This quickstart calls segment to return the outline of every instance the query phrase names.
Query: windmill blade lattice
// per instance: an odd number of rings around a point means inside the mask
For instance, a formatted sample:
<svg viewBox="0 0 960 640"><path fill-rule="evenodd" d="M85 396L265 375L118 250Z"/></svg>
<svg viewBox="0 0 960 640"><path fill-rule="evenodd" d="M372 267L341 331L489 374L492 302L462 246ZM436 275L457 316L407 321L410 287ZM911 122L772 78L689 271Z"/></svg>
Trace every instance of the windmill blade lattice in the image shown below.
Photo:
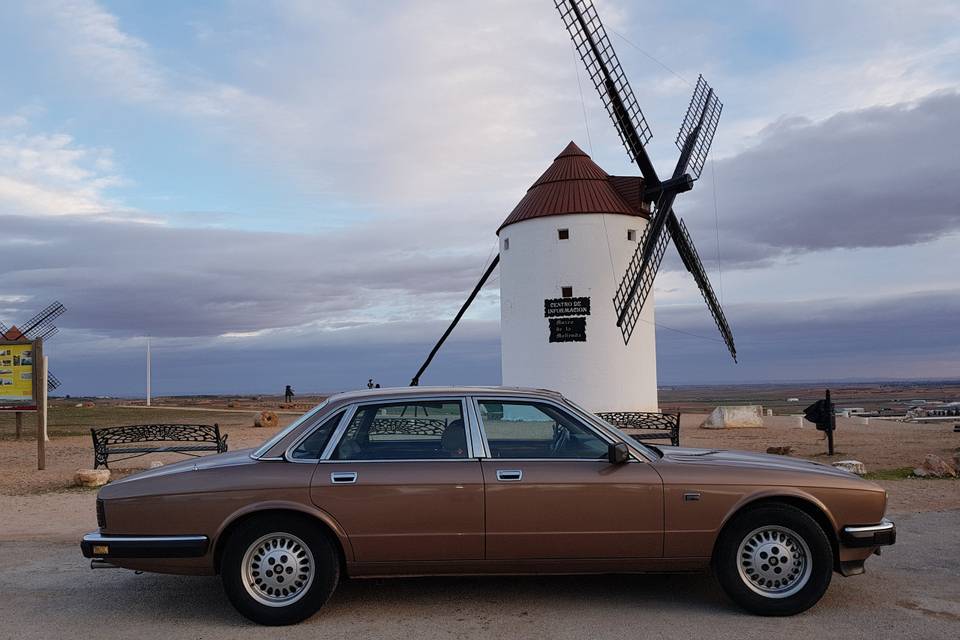
<svg viewBox="0 0 960 640"><path fill-rule="evenodd" d="M49 372L47 377L48 383L48 390L51 391L57 389L62 383L56 376Z"/></svg>
<svg viewBox="0 0 960 640"><path fill-rule="evenodd" d="M668 222L668 228L683 262L685 266L694 278L730 353L736 363L737 355L732 332L714 292L708 277L693 243L685 223L677 218L671 210Z"/></svg>
<svg viewBox="0 0 960 640"><path fill-rule="evenodd" d="M57 330L52 321L64 313L66 309L60 302L55 301L39 313L25 323L20 329L21 333L27 338L32 340L47 335L51 335Z"/></svg>
<svg viewBox="0 0 960 640"><path fill-rule="evenodd" d="M691 148L687 170L695 180L699 178L710 149L723 107L716 94L700 74L685 117L675 140L677 146L682 152L691 135L696 135L696 139Z"/></svg>
<svg viewBox="0 0 960 640"><path fill-rule="evenodd" d="M652 138L652 133L625 75L607 34L591 0L555 0L555 4L591 79L632 161L638 165L648 181L656 182L656 175L647 175L648 171L644 165L650 163L643 148Z"/></svg>
<svg viewBox="0 0 960 640"><path fill-rule="evenodd" d="M619 286L613 301L618 316L623 318L619 325L626 345L629 341L649 293L652 289L656 273L663 258L669 239L668 234L660 233L654 238L650 237L653 226L648 224L643 233ZM645 245L651 242L657 243L652 250L651 259L644 266L643 259ZM631 297L634 282L638 282L636 289Z"/></svg>

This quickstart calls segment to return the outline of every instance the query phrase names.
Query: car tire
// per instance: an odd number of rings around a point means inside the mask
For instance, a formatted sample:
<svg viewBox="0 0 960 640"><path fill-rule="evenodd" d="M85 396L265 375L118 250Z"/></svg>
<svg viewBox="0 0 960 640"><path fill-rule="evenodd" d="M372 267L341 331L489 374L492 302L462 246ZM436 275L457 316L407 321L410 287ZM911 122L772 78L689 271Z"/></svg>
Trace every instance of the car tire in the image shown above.
<svg viewBox="0 0 960 640"><path fill-rule="evenodd" d="M767 616L787 616L803 612L818 602L830 584L833 570L833 550L827 534L815 519L798 508L783 504L769 504L750 509L739 515L725 527L718 541L713 561L714 572L722 588L733 601L751 613Z"/></svg>
<svg viewBox="0 0 960 640"><path fill-rule="evenodd" d="M295 624L313 615L324 605L338 584L340 573L339 557L334 543L326 532L306 518L292 515L278 515L267 517L258 517L242 523L231 534L226 542L221 565L221 576L227 596L237 610L253 622L273 626Z"/></svg>

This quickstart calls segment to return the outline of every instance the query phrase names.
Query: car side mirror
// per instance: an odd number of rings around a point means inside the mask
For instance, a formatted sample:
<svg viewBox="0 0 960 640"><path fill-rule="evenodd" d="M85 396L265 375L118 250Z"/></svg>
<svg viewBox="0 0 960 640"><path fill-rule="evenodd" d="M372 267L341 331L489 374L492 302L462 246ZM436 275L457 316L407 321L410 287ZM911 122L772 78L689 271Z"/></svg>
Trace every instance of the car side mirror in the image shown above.
<svg viewBox="0 0 960 640"><path fill-rule="evenodd" d="M628 462L630 458L630 454L627 445L621 442L613 443L608 446L608 460L610 464L622 464Z"/></svg>

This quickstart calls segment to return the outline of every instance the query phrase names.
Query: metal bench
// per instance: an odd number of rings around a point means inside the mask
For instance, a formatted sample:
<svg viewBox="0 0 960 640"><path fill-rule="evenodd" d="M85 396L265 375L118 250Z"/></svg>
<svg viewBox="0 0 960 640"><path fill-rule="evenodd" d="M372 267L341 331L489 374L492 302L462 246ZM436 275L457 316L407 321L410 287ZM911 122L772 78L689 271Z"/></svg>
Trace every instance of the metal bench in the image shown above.
<svg viewBox="0 0 960 640"><path fill-rule="evenodd" d="M218 425L170 424L149 424L106 427L91 430L95 457L94 468L108 467L108 458L113 455L122 455L115 462L154 453L173 452L191 456L198 456L205 452L223 453L227 451L226 435L221 436ZM173 443L145 446L140 443Z"/></svg>
<svg viewBox="0 0 960 640"><path fill-rule="evenodd" d="M643 433L630 433L638 440L669 440L672 445L679 446L680 414L644 412L599 412L597 416L617 427L626 430L637 430Z"/></svg>

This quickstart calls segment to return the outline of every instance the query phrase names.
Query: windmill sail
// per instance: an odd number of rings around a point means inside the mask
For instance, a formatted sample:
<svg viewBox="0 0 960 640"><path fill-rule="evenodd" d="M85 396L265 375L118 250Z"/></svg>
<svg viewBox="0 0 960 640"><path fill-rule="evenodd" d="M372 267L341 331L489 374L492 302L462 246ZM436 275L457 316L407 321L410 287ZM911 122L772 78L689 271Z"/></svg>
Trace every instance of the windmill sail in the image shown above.
<svg viewBox="0 0 960 640"><path fill-rule="evenodd" d="M695 180L699 178L706 160L719 120L723 105L713 90L700 74L685 117L675 140L677 146L682 152L688 139L692 134L696 134L695 141L690 150L688 166L686 170Z"/></svg>
<svg viewBox="0 0 960 640"><path fill-rule="evenodd" d="M617 323L627 344L651 290L669 240L673 239L687 268L693 276L735 361L736 353L731 332L688 233L673 211L673 202L679 193L690 189L701 174L714 137L723 105L703 77L699 77L676 141L681 153L672 177L665 182L661 182L644 148L652 134L591 0L555 0L556 7L632 161L637 164L645 180L645 201L657 200L657 206L629 263L613 300L617 316Z"/></svg>
<svg viewBox="0 0 960 640"><path fill-rule="evenodd" d="M21 329L22 334L27 338L32 340L40 337L52 335L56 330L53 324L53 320L65 312L66 308L59 302L55 301L24 324Z"/></svg>
<svg viewBox="0 0 960 640"><path fill-rule="evenodd" d="M642 112L591 0L555 0L555 4L591 79L603 102L606 109L631 160L637 164L646 180L654 184L659 181L644 147L652 137L652 133Z"/></svg>
<svg viewBox="0 0 960 640"><path fill-rule="evenodd" d="M668 223L668 227L684 265L694 278L729 351L735 362L738 360L732 332L728 324L723 311L717 299L701 261L684 222L671 213Z"/></svg>

